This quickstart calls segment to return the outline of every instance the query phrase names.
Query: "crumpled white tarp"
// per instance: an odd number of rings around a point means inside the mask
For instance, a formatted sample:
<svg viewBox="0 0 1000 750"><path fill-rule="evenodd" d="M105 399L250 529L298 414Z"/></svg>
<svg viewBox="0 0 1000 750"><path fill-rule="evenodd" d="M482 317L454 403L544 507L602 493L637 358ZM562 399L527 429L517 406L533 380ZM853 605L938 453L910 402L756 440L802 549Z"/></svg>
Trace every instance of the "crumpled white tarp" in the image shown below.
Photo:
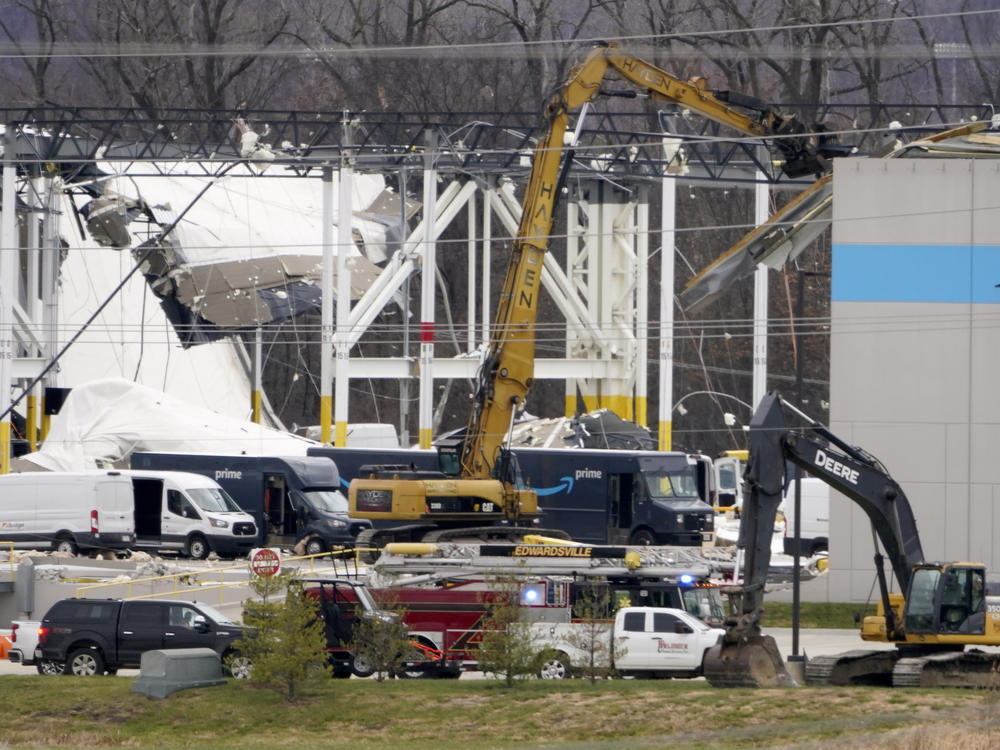
<svg viewBox="0 0 1000 750"><path fill-rule="evenodd" d="M321 444L306 438L234 418L190 404L178 398L124 379L104 379L76 386L71 390L58 415L52 417L49 432L40 450L22 458L45 469L59 471L80 471L103 467L126 460L134 451L175 452L229 455L247 455L304 456L308 447Z"/></svg>

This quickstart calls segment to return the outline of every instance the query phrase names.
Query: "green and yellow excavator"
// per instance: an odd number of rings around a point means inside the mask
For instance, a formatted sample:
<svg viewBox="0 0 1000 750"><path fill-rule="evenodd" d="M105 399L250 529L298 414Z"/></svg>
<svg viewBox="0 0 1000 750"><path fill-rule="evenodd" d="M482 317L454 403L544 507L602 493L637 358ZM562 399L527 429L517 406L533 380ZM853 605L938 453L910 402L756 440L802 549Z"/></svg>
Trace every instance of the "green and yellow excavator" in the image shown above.
<svg viewBox="0 0 1000 750"><path fill-rule="evenodd" d="M1000 655L968 647L1000 645L1000 596L992 595L982 563L925 561L913 512L904 492L874 455L847 443L775 394L768 394L759 404L749 426L749 457L745 477L750 491L744 502L738 543L745 555L743 584L729 589L731 608L720 643L706 654L704 673L710 684L717 686L776 686L793 684L772 637L761 634L761 619L774 523L786 484L786 465L796 465L860 506L870 519L876 544L874 563L880 594L877 614L863 619L861 637L865 641L893 644L896 648L862 649L810 659L805 665L806 684L829 685L859 684L936 687L992 687L1000 664ZM884 566L886 558L901 592L891 592ZM797 428L786 425L786 412L802 422Z"/></svg>

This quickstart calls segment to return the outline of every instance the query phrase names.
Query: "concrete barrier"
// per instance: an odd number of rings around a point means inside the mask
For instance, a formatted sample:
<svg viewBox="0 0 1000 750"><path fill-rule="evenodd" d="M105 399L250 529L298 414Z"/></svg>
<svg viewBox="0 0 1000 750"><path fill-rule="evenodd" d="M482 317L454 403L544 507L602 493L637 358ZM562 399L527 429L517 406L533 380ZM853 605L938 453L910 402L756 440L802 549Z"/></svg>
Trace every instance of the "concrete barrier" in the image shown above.
<svg viewBox="0 0 1000 750"><path fill-rule="evenodd" d="M226 680L223 675L220 656L212 650L207 648L193 648L189 649L172 649L148 651L141 655L140 674L132 684L131 692L144 694L151 698L161 699L180 690L224 684Z"/></svg>

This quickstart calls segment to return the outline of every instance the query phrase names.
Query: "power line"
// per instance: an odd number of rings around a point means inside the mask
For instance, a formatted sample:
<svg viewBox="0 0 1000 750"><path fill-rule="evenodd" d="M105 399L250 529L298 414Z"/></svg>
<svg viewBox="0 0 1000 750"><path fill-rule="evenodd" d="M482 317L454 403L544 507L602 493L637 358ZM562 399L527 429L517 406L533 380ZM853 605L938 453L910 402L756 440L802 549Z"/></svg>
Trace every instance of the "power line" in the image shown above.
<svg viewBox="0 0 1000 750"><path fill-rule="evenodd" d="M334 47L321 45L268 45L234 42L212 43L193 43L119 42L113 45L105 42L9 42L0 44L0 59L37 59L128 58L144 57L171 58L267 57L274 58L323 58L327 60L375 59L382 60L424 58L437 60L460 58L519 59L544 57L563 50L612 42L630 44L629 52L655 53L663 50L656 42L723 38L728 36L758 33L775 33L969 18L976 19L1000 14L1000 9L981 9L872 18L860 18L791 24L780 26L745 27L658 34L619 35L562 40L483 42L451 44ZM806 56L822 58L848 56L853 52L864 57L911 57L917 54L926 55L930 49L923 45L887 45L876 50L840 48L841 55L833 55L828 46L812 49L797 45L792 48L740 49L741 58L764 57L786 59ZM688 49L671 49L671 56L680 59L703 58L704 54L695 45ZM1000 53L1000 45L986 44L982 46L991 56ZM976 53L957 47L949 57Z"/></svg>

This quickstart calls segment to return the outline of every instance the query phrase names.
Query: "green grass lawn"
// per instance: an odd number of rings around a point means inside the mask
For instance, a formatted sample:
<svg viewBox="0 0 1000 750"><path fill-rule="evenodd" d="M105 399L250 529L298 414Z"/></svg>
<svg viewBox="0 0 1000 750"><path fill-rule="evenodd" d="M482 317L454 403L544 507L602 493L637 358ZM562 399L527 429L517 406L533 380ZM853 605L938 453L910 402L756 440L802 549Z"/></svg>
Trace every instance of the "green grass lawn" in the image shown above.
<svg viewBox="0 0 1000 750"><path fill-rule="evenodd" d="M829 738L860 743L841 747L890 747L894 730L919 731L925 737L974 723L977 734L1000 738L1000 712L992 693L873 688L713 689L701 680L605 680L592 685L585 681L525 681L508 690L494 680L408 680L377 683L372 680L324 680L310 687L301 701L289 704L276 692L233 680L226 685L179 692L159 701L129 692L133 679L18 676L0 676L0 748L128 747L173 750L240 748L404 748L418 750L558 747L565 748L673 748L820 747Z"/></svg>
<svg viewBox="0 0 1000 750"><path fill-rule="evenodd" d="M800 602L799 625L803 628L829 628L860 629L860 622L855 621L856 612L862 617L876 614L876 604L867 605L846 603ZM792 603L774 602L765 600L762 627L792 627Z"/></svg>

